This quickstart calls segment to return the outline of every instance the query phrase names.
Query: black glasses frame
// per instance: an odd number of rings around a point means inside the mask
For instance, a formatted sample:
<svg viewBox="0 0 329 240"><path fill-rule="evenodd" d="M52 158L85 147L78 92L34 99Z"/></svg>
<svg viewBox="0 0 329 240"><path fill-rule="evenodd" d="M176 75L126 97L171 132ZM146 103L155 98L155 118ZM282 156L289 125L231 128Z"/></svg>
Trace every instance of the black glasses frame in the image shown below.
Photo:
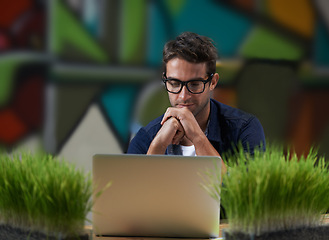
<svg viewBox="0 0 329 240"><path fill-rule="evenodd" d="M214 75L213 73L209 75L209 77L205 80L200 79L194 80L183 81L176 79L168 79L165 72L164 74L163 72L162 81L164 82L167 92L173 93L176 94L180 93L184 86L186 86L187 89L190 93L195 94L199 94L203 93L205 89L205 85L212 80L212 79ZM197 93L193 92L189 89L187 84L191 82L195 82L196 81L200 81L204 83L204 86L202 91ZM168 90L167 86L167 82L171 80L174 80L180 83L180 87L179 91L175 92Z"/></svg>

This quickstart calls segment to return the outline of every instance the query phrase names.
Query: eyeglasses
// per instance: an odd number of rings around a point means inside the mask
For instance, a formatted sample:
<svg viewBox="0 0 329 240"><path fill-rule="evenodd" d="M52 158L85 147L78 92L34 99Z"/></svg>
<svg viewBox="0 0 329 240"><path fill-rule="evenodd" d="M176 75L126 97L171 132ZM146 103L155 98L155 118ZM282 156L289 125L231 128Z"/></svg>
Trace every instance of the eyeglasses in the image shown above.
<svg viewBox="0 0 329 240"><path fill-rule="evenodd" d="M167 78L166 74L164 73L163 72L162 80L164 83L167 91L171 93L177 94L181 92L182 88L185 86L190 93L195 94L199 94L204 92L206 83L210 82L214 74L210 74L210 75L206 80L202 79L194 79L187 81L182 81L177 79L171 78Z"/></svg>

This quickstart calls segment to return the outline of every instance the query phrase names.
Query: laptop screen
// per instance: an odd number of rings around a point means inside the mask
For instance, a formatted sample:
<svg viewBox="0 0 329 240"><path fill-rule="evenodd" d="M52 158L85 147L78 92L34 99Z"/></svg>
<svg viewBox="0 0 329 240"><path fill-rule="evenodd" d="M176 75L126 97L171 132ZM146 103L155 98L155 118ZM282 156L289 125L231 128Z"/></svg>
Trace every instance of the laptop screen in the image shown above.
<svg viewBox="0 0 329 240"><path fill-rule="evenodd" d="M121 154L119 155L94 155L93 160L93 178L95 194L103 189L111 181L111 186L105 190L98 198L94 197L93 216L93 230L96 235L124 237L161 237L196 238L217 238L219 233L219 203L212 199L202 185L207 172L216 171L216 174L220 174L220 157L197 157L154 155L131 155Z"/></svg>

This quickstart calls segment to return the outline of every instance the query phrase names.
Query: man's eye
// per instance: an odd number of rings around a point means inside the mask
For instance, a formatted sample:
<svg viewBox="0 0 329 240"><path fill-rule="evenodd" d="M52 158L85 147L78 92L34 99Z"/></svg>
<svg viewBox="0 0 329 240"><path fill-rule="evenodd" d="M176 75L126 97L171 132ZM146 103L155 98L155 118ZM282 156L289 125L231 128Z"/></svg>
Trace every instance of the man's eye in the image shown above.
<svg viewBox="0 0 329 240"><path fill-rule="evenodd" d="M198 87L202 85L202 82L200 81L193 81L195 82L190 82L189 86L190 84L190 87Z"/></svg>
<svg viewBox="0 0 329 240"><path fill-rule="evenodd" d="M168 81L169 84L173 87L180 87L180 82L174 81Z"/></svg>

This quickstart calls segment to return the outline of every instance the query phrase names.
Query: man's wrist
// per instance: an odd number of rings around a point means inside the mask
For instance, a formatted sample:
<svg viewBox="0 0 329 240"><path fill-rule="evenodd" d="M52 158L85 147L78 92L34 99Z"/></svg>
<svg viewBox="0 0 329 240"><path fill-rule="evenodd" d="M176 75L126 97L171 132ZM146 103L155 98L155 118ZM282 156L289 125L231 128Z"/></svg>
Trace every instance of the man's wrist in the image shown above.
<svg viewBox="0 0 329 240"><path fill-rule="evenodd" d="M165 152L167 148L166 144L161 143L158 138L154 138L149 147L147 154L165 154Z"/></svg>
<svg viewBox="0 0 329 240"><path fill-rule="evenodd" d="M195 136L192 140L193 145L196 147L201 147L208 143L209 141L207 137L204 133L202 133L200 134L196 137Z"/></svg>

